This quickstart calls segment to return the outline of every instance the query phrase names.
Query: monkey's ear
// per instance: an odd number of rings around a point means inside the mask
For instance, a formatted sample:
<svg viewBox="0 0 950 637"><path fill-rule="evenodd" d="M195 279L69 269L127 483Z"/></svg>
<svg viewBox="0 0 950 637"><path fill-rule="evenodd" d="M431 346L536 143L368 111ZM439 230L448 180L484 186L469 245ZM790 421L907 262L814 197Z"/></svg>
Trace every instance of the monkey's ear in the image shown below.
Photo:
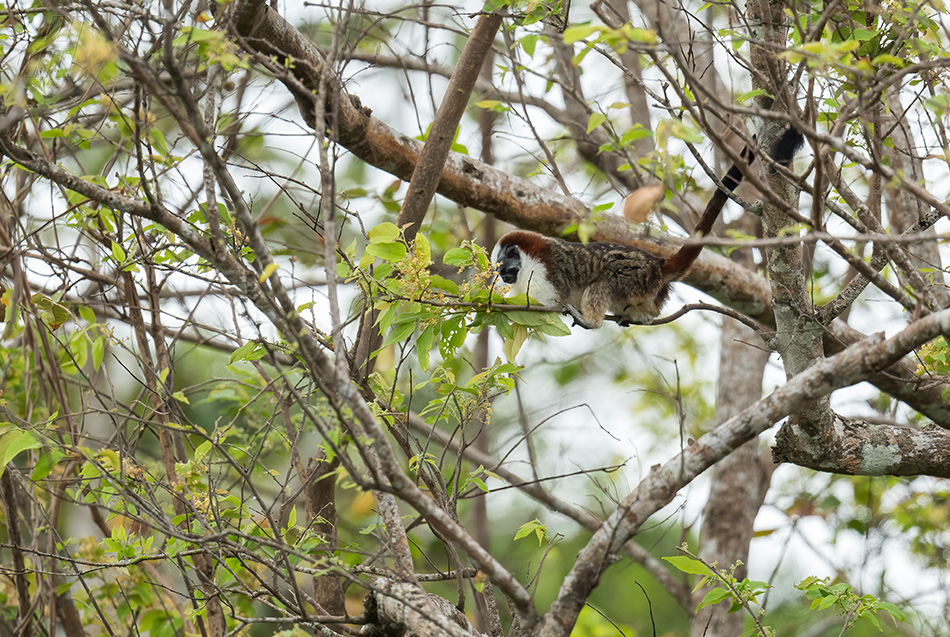
<svg viewBox="0 0 950 637"><path fill-rule="evenodd" d="M647 186L635 190L625 197L623 204L623 213L626 218L635 223L642 223L646 221L655 204L664 196L665 188L660 183L655 185Z"/></svg>

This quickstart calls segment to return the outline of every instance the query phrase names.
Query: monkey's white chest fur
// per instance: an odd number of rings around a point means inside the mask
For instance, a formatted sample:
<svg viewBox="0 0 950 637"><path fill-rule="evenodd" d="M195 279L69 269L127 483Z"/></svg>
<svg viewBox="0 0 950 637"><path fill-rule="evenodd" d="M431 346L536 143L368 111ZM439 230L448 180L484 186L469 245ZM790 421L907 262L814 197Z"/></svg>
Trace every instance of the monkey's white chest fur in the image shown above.
<svg viewBox="0 0 950 637"><path fill-rule="evenodd" d="M510 284L502 284L509 286L509 291L506 296L514 296L523 293L545 306L560 307L565 304L566 299L560 299L554 287L547 276L547 268L542 262L521 251L520 256L521 262L516 281ZM491 260L497 264L497 248Z"/></svg>

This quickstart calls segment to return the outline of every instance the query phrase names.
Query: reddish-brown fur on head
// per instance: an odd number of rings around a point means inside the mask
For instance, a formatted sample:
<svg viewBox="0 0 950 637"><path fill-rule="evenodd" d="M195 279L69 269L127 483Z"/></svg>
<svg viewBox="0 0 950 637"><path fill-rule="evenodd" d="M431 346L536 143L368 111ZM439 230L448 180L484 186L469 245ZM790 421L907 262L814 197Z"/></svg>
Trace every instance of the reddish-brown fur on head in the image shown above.
<svg viewBox="0 0 950 637"><path fill-rule="evenodd" d="M517 245L523 252L538 260L547 261L550 257L550 249L549 245L550 239L538 233L528 231L518 230L507 233L499 241L499 245L503 246L511 244Z"/></svg>
<svg viewBox="0 0 950 637"><path fill-rule="evenodd" d="M497 248L502 248L508 245L514 245L527 255L540 262L547 268L552 269L554 265L551 253L550 243L554 240L538 233L521 230L518 230L507 233L498 240Z"/></svg>

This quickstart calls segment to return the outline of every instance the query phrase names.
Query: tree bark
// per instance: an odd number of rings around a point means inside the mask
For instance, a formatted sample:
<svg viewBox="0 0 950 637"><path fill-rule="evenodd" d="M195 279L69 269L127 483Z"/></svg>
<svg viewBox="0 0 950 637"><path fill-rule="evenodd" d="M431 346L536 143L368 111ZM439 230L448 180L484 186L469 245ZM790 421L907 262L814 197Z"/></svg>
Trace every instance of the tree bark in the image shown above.
<svg viewBox="0 0 950 637"><path fill-rule="evenodd" d="M706 562L717 562L719 569L729 569L731 565L741 562L734 575L739 579L746 578L749 548L753 533L754 521L767 492L771 471L762 461L756 437L712 467L711 492L703 513L702 542L699 554ZM718 422L725 422L761 398L762 378L770 353L761 340L746 327L728 317L724 317L720 343L721 349L716 413ZM698 611L692 620L690 633L694 637L732 637L741 633L744 619L743 613L727 613L729 605L719 604ZM705 587L696 591L692 600L697 606L709 589Z"/></svg>
<svg viewBox="0 0 950 637"><path fill-rule="evenodd" d="M923 181L923 168L921 159L914 152L917 144L907 122L902 119L904 113L896 90L888 96L891 116L885 120L886 129L892 130L890 137L894 147L883 146L883 150L891 166L900 173L910 176L915 181ZM910 255L910 262L917 269L931 272L923 275L930 278L928 292L933 295L940 307L947 307L950 303L950 293L946 288L939 249L934 228L930 227L926 232L936 240L912 244L906 248ZM921 200L913 196L906 190L889 183L884 188L893 234L902 233L918 224L930 211Z"/></svg>
<svg viewBox="0 0 950 637"><path fill-rule="evenodd" d="M314 458L316 465L309 479L306 502L308 519L315 520L313 529L326 538L326 543L322 548L330 557L339 547L335 491L337 470L339 463L338 457L328 462L324 451L321 447ZM314 598L330 615L342 615L346 614L344 590L341 576L334 574L327 574L314 577Z"/></svg>
<svg viewBox="0 0 950 637"><path fill-rule="evenodd" d="M396 224L405 230L406 241L412 242L421 225L438 185L458 127L485 58L492 46L494 37L502 23L501 13L484 13L479 18L462 52L445 93L413 172L406 197Z"/></svg>
<svg viewBox="0 0 950 637"><path fill-rule="evenodd" d="M797 465L821 471L851 475L885 475L902 476L927 475L946 478L950 476L950 432L934 425L915 427L869 423L856 419L835 415L831 433L818 441L793 424L787 424L780 429L773 450L773 459L777 462L791 462Z"/></svg>

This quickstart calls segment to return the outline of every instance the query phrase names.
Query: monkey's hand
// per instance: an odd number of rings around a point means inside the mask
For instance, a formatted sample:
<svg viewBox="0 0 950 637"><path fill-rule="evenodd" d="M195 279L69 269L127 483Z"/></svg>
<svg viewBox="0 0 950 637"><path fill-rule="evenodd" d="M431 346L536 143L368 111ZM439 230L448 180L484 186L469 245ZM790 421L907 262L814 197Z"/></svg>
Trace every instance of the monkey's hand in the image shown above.
<svg viewBox="0 0 950 637"><path fill-rule="evenodd" d="M573 326L579 326L585 329L594 329L594 327L587 322L583 314L576 308L570 305L566 305L563 311L563 314L572 316L573 322Z"/></svg>

